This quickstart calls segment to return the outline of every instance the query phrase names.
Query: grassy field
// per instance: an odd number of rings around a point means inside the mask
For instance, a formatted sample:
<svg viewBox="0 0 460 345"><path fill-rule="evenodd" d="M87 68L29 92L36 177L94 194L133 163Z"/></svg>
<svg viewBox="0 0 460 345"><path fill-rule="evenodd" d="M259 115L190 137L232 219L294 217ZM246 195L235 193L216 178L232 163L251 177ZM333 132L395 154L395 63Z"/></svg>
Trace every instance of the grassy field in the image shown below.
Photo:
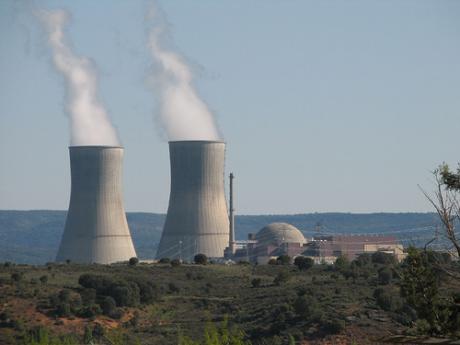
<svg viewBox="0 0 460 345"><path fill-rule="evenodd" d="M194 344L192 340L202 344L378 344L393 336L413 336L437 333L432 330L423 329L420 315L400 295L400 277L404 267L393 262L375 263L370 257L359 263L339 263L333 266L319 265L301 271L294 265L194 265L148 264L103 266L70 264L38 266L3 264L0 269L0 344L99 344ZM456 292L460 292L459 281L439 272L439 299L451 303ZM235 342L206 342L206 335L214 334L218 340L228 332ZM450 318L457 317L460 325L460 314L454 315L451 311ZM453 339L459 336L454 331L448 336ZM449 263L450 267L458 270L457 263ZM40 338L47 337L47 342L38 342Z"/></svg>

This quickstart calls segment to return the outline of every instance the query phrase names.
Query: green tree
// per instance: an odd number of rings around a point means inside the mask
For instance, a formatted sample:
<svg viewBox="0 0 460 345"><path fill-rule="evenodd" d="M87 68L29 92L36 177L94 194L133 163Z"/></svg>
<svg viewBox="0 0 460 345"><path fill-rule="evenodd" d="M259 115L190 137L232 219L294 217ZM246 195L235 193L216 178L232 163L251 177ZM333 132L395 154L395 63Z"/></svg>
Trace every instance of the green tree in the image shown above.
<svg viewBox="0 0 460 345"><path fill-rule="evenodd" d="M139 263L139 259L136 257L132 257L128 260L130 261L128 262L130 266L134 266L138 264Z"/></svg>
<svg viewBox="0 0 460 345"><path fill-rule="evenodd" d="M290 265L292 260L291 261L291 257L287 255L280 255L276 260L278 265Z"/></svg>
<svg viewBox="0 0 460 345"><path fill-rule="evenodd" d="M403 263L400 274L400 288L401 296L405 298L408 304L415 309L419 318L426 320L430 327L429 332L433 334L446 334L448 327L448 322L451 312L448 307L452 303L441 298L439 291L440 281L437 273L430 262L430 256L427 251L419 250L410 246L408 250L408 255Z"/></svg>
<svg viewBox="0 0 460 345"><path fill-rule="evenodd" d="M307 270L314 266L314 260L308 257L301 256L297 256L294 261L294 265L297 266L299 270L304 271L302 270Z"/></svg>
<svg viewBox="0 0 460 345"><path fill-rule="evenodd" d="M116 308L116 304L115 300L111 297L110 296L106 296L102 302L101 306L103 311L103 314L106 315L110 316L115 310Z"/></svg>
<svg viewBox="0 0 460 345"><path fill-rule="evenodd" d="M208 263L208 259L206 255L204 254L199 253L194 256L194 262L197 264L202 265L206 265Z"/></svg>

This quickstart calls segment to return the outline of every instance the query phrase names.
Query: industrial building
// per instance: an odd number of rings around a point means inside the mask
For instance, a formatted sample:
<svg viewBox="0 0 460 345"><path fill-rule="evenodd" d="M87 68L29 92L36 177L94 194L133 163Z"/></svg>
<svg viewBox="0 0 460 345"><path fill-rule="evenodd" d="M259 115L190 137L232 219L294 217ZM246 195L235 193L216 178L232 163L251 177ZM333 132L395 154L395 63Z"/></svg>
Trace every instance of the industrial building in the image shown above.
<svg viewBox="0 0 460 345"><path fill-rule="evenodd" d="M202 253L211 258L221 258L224 254L224 250L229 244L230 235L229 230L230 226L224 187L225 143L220 141L169 141L171 177L171 182L169 204L163 231L156 256L158 258L178 258L185 261L192 261L195 254Z"/></svg>
<svg viewBox="0 0 460 345"><path fill-rule="evenodd" d="M123 203L122 182L122 170L123 148L111 146L69 146L71 174L71 196L64 231L55 261L62 262L67 260L80 263L94 263L107 264L128 260L136 255L127 222Z"/></svg>
<svg viewBox="0 0 460 345"><path fill-rule="evenodd" d="M393 236L370 235L337 235L313 237L310 241L305 238L301 231L292 225L285 223L271 223L263 228L255 234L249 234L247 241L236 241L235 244L236 249L233 256L227 254L227 258L237 261L243 260L260 264L266 264L271 260L283 255L287 255L294 259L297 256L304 256L312 258L317 264L322 263L332 264L340 256L344 256L351 260L355 259L359 254L379 252L384 252L395 256L398 261L401 261L405 256L402 244Z"/></svg>
<svg viewBox="0 0 460 345"><path fill-rule="evenodd" d="M405 256L403 245L398 242L397 238L393 236L373 235L332 235L330 236L322 236L314 237L312 241L308 243L303 255L314 258L318 263L323 262L330 263L334 262L337 257L344 256L351 261L355 259L358 255L365 253L373 253L378 251L393 255L400 262Z"/></svg>

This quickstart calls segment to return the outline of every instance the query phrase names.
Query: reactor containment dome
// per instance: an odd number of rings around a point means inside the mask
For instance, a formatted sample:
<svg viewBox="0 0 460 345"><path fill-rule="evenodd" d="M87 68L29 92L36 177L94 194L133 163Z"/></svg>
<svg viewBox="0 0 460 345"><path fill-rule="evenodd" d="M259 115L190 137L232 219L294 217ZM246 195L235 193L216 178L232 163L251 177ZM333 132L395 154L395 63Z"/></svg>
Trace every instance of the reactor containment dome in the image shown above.
<svg viewBox="0 0 460 345"><path fill-rule="evenodd" d="M122 170L123 148L110 146L69 146L71 173L71 196L64 230L57 256L55 261L62 262L68 260L79 263L92 263L107 264L124 261L136 256L127 221L123 204L122 187Z"/></svg>
<svg viewBox="0 0 460 345"><path fill-rule="evenodd" d="M297 243L304 244L306 241L304 236L301 231L292 225L285 223L272 223L268 225L263 228L257 233L255 237L259 245L270 245L268 244L279 245L285 243Z"/></svg>

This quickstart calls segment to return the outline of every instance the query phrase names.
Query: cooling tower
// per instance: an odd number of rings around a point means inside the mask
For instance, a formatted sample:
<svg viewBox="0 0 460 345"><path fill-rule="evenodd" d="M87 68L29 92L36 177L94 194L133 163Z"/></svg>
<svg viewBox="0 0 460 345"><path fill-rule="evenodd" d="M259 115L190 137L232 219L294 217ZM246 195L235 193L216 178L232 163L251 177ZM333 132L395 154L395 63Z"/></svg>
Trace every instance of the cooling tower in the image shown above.
<svg viewBox="0 0 460 345"><path fill-rule="evenodd" d="M123 148L110 146L73 146L69 148L71 171L71 197L64 231L56 261L61 262L69 259L73 262L84 263L94 263L107 264L128 260L136 255L130 234L123 205L122 188L122 170Z"/></svg>
<svg viewBox="0 0 460 345"><path fill-rule="evenodd" d="M177 258L187 261L192 261L195 254L202 253L209 257L223 257L225 247L228 245L229 235L229 221L224 190L224 173L225 143L217 141L173 141L169 143L171 171L171 185L169 205L164 227L157 254L157 258Z"/></svg>

